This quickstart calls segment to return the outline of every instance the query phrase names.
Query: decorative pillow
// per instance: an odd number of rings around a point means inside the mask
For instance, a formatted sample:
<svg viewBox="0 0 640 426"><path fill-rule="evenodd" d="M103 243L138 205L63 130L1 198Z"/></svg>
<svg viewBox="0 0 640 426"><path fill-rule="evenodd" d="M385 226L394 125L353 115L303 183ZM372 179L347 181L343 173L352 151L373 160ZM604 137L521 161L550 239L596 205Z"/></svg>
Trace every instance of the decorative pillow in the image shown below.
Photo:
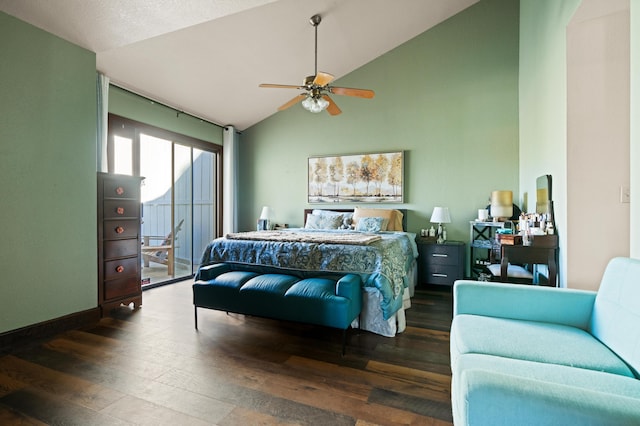
<svg viewBox="0 0 640 426"><path fill-rule="evenodd" d="M364 217L382 217L388 219L388 226L382 230L394 231L403 231L402 223L403 215L399 210L391 209L378 209L376 208L368 209L356 207L354 212L353 219L356 226L359 220Z"/></svg>
<svg viewBox="0 0 640 426"><path fill-rule="evenodd" d="M521 266L517 265L513 265L509 264L507 269L507 273L508 277L515 278L533 279L533 274L529 271ZM501 264L492 264L487 266L487 267L493 276L500 277L501 275Z"/></svg>
<svg viewBox="0 0 640 426"><path fill-rule="evenodd" d="M343 218L343 222L340 228L341 229L346 230L350 230L353 228L353 224L352 213L350 216L346 217Z"/></svg>
<svg viewBox="0 0 640 426"><path fill-rule="evenodd" d="M329 210L315 209L312 212L312 214L322 216L342 216L343 220L346 219L352 219L353 215L353 212L341 212Z"/></svg>
<svg viewBox="0 0 640 426"><path fill-rule="evenodd" d="M342 215L321 215L307 214L307 219L305 225L305 229L317 229L322 230L335 229L339 229L342 224Z"/></svg>
<svg viewBox="0 0 640 426"><path fill-rule="evenodd" d="M355 230L361 232L369 232L371 233L376 232L380 232L384 228L386 228L386 219L381 217L364 217L359 219L357 224Z"/></svg>

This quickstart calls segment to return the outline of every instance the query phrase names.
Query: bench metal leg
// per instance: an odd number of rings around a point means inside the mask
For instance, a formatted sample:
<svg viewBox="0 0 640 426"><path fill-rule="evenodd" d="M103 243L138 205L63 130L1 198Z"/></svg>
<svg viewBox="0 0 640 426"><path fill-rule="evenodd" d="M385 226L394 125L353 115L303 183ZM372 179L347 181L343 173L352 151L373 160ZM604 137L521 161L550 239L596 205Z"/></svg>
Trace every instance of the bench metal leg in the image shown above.
<svg viewBox="0 0 640 426"><path fill-rule="evenodd" d="M194 313L195 327L196 331L198 328L198 323L197 310L197 306L194 305Z"/></svg>

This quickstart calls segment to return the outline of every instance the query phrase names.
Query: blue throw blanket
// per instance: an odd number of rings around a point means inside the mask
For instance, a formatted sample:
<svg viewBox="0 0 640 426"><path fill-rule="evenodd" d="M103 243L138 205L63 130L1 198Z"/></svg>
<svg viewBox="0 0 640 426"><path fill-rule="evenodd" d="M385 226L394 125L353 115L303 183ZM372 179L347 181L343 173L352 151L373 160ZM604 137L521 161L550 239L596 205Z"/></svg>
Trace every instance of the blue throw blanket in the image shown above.
<svg viewBox="0 0 640 426"><path fill-rule="evenodd" d="M415 234L404 232L380 232L381 239L365 245L342 244L314 242L266 241L236 239L238 234L234 234L234 239L219 238L211 242L205 249L201 262L201 266L215 263L228 262L261 265L295 270L352 273L360 274L365 286L378 288L383 297L381 309L385 320L389 318L402 307L404 290L409 286L408 277L417 255L417 248L415 242ZM314 241L318 240L318 235L325 233L343 233L347 231L327 231L303 230L314 234ZM299 233L303 231L296 228L295 232Z"/></svg>

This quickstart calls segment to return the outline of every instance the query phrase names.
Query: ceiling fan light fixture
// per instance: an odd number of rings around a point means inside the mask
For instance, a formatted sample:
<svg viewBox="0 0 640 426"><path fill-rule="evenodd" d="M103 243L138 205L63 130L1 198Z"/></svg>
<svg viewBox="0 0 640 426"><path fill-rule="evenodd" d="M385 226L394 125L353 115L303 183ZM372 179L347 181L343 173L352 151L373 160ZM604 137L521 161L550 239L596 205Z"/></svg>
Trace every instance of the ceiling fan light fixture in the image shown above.
<svg viewBox="0 0 640 426"><path fill-rule="evenodd" d="M321 97L317 98L313 96L307 96L302 102L302 106L307 110L313 113L318 113L323 111L329 106L329 102Z"/></svg>

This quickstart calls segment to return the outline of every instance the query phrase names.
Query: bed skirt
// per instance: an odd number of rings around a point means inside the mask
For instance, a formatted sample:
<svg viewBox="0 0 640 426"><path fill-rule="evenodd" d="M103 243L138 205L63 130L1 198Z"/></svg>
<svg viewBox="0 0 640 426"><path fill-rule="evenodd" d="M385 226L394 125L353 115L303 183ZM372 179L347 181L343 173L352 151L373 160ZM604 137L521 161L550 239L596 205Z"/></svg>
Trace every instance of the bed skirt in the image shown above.
<svg viewBox="0 0 640 426"><path fill-rule="evenodd" d="M395 335L404 331L406 327L406 321L405 310L411 308L411 298L415 293L415 287L417 283L417 264L414 264L409 277L410 286L405 291L403 295L403 307L388 319L384 321L381 308L382 296L378 289L370 287L363 287L363 304L360 319L356 318L352 323L352 327L358 328L388 337L394 337Z"/></svg>

